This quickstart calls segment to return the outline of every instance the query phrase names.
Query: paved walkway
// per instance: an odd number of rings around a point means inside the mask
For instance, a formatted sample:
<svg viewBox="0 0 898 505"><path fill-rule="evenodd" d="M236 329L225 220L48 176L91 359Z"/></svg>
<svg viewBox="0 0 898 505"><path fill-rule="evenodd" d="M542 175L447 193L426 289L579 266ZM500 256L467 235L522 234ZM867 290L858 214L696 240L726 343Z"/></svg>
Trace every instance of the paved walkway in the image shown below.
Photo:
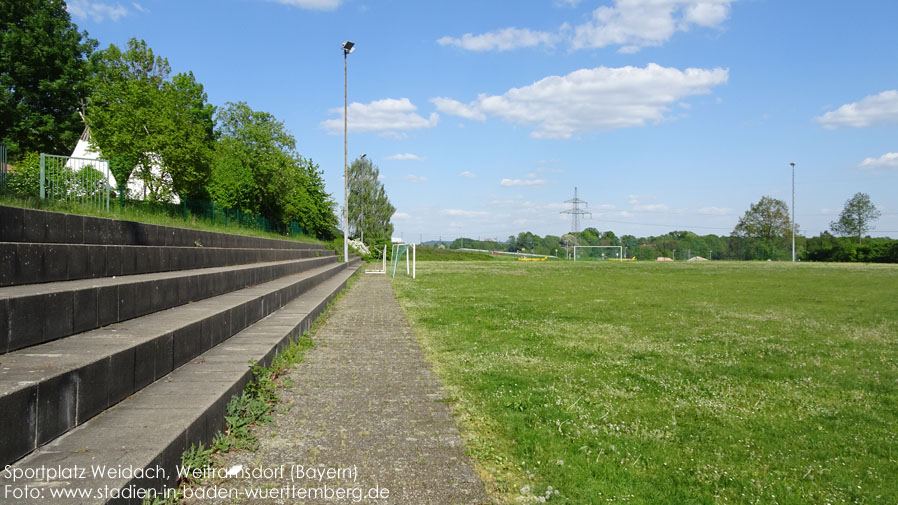
<svg viewBox="0 0 898 505"><path fill-rule="evenodd" d="M243 494L240 499L215 500L219 503L366 503L411 505L436 504L482 504L491 503L462 446L462 441L451 417L439 382L431 371L387 279L382 275L363 275L331 311L327 324L317 332L315 348L307 352L305 360L288 374L295 386L282 394L282 404L274 422L257 430L261 446L258 452L227 455L226 469L242 463L244 470L269 471L270 476L252 479L225 479L220 485L230 490L272 490L283 497L252 498ZM308 498L318 492L318 499Z"/></svg>

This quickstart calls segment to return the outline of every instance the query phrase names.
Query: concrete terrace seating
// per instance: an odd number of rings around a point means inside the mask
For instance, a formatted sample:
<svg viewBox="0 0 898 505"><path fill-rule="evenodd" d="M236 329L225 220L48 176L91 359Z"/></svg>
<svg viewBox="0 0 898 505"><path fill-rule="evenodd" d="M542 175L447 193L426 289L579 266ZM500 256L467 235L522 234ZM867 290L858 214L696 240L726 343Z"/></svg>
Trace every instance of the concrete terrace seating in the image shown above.
<svg viewBox="0 0 898 505"><path fill-rule="evenodd" d="M114 465L131 469L165 467L165 478L139 480L123 478L92 483L97 486L155 488L173 485L180 453L192 443L206 443L224 426L225 404L251 380L250 359L267 365L283 345L306 330L361 263L356 257L347 265L319 245L232 235L0 206L0 467L27 468ZM111 500L95 497L78 499L79 503L141 503L140 499ZM71 498L55 500L43 494L40 503L72 503ZM15 483L14 487L48 485L39 480ZM72 486L91 487L91 482L77 481ZM9 483L0 472L0 487Z"/></svg>

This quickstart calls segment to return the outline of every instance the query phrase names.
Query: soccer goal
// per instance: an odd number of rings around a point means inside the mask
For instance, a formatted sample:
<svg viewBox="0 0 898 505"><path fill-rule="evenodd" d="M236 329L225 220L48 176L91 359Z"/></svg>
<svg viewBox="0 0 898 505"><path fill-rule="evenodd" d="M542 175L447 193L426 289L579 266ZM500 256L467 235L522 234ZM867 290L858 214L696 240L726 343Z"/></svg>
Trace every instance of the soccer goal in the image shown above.
<svg viewBox="0 0 898 505"><path fill-rule="evenodd" d="M416 249L414 244L398 243L400 244L393 244L391 252L391 266L390 264L391 277L395 277L398 265L401 261L403 256L405 257L407 275L411 275L413 279L416 277Z"/></svg>
<svg viewBox="0 0 898 505"><path fill-rule="evenodd" d="M381 268L377 269L370 270L366 270L365 273L376 274L386 274L386 265L387 257L386 250L387 246L384 244L382 254L382 264Z"/></svg>
<svg viewBox="0 0 898 505"><path fill-rule="evenodd" d="M577 262L578 256L578 249L585 250L580 252L579 258L582 260L616 260L623 261L623 246L573 246L573 260ZM618 251L605 253L604 249L615 249Z"/></svg>

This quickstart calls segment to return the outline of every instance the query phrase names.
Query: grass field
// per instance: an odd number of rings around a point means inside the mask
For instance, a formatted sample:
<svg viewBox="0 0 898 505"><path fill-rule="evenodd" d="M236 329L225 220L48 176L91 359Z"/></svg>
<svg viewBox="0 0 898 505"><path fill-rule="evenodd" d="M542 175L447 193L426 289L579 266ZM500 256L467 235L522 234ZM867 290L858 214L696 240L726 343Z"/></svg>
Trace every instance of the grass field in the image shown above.
<svg viewBox="0 0 898 505"><path fill-rule="evenodd" d="M451 398L471 453L492 490L507 503L534 502L547 496L550 503L739 504L898 504L898 267L890 265L754 263L574 263L560 262L420 262L417 281L398 275L393 285Z"/></svg>

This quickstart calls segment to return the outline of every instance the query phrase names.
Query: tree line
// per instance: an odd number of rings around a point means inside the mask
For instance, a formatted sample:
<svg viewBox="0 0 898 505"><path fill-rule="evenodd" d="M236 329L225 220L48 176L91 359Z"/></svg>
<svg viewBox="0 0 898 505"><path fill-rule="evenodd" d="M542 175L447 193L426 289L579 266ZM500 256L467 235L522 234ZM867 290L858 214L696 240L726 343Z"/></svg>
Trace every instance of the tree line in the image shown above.
<svg viewBox="0 0 898 505"><path fill-rule="evenodd" d="M448 244L452 249L467 248L532 253L542 255L570 256L573 246L622 246L625 257L651 261L661 257L684 260L697 256L712 260L791 260L792 226L788 206L781 200L766 196L747 210L729 235L699 235L690 231L674 231L658 236L637 237L629 234L618 236L612 231L600 231L593 226L577 233L570 233L559 236L549 235L542 237L525 231L502 242L461 237ZM873 224L881 215L866 193L857 193L847 201L837 220L830 223L830 229L815 237L804 237L795 225L795 242L797 259L804 261L832 261L898 263L898 240L887 238L871 238L865 234L873 230ZM590 254L615 260L617 251L598 252L578 252L578 256Z"/></svg>
<svg viewBox="0 0 898 505"><path fill-rule="evenodd" d="M132 38L124 49L112 44L98 51L98 43L73 24L62 0L18 0L0 2L0 140L8 149L11 166L22 167L18 178L30 173L35 153L70 154L87 125L93 148L109 161L119 195L157 202L200 200L285 223L295 222L308 232L326 238L332 236L337 222L332 198L326 193L320 167L296 151L296 140L278 118L267 112L253 110L244 102L211 105L202 85L190 71L173 75L167 59L154 53L145 41ZM139 179L140 194L128 194L128 180ZM31 188L33 183L15 180L15 173L11 176L13 187Z"/></svg>

